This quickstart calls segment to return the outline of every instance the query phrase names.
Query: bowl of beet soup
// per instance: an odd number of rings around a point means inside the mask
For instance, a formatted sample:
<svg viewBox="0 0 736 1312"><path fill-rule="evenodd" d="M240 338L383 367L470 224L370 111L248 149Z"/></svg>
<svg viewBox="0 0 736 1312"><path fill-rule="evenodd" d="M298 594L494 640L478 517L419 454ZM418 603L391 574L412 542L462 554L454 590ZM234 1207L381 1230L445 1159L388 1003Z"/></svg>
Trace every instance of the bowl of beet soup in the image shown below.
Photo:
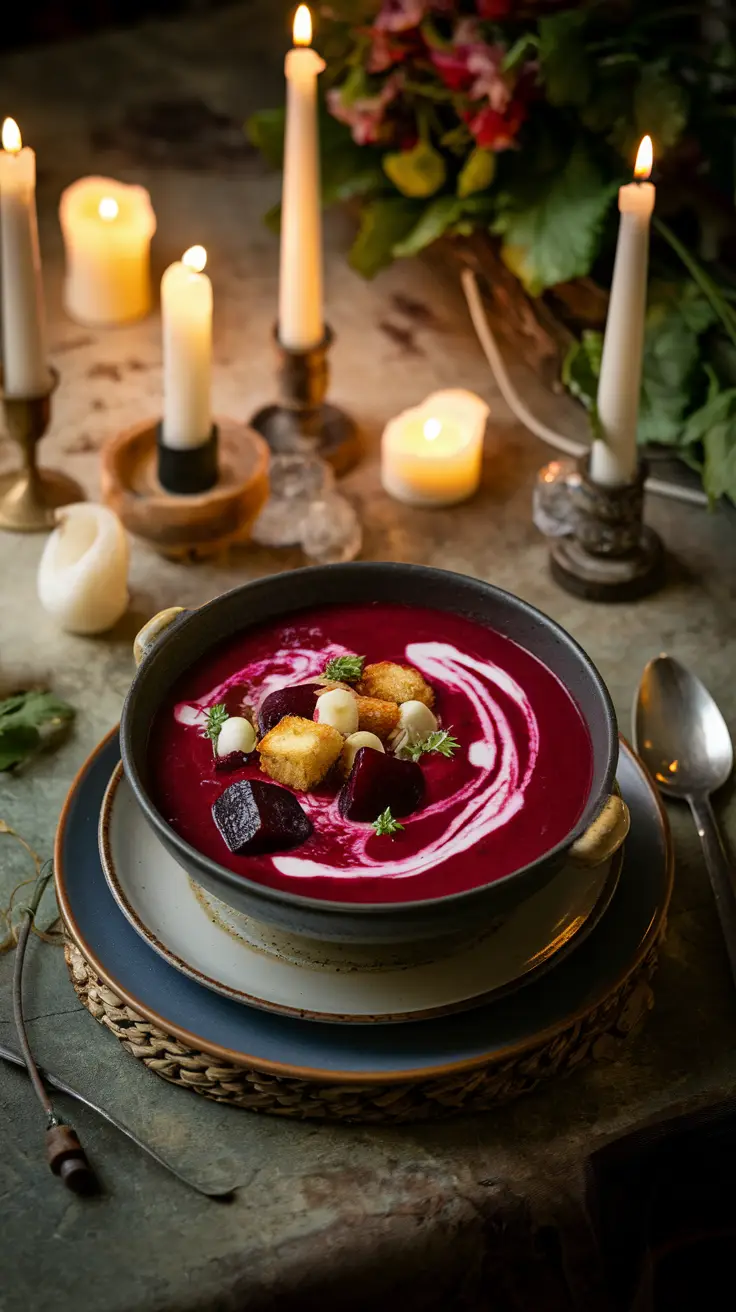
<svg viewBox="0 0 736 1312"><path fill-rule="evenodd" d="M558 624L520 599L480 580L421 566L397 563L353 563L300 570L255 580L191 612L162 611L138 636L140 664L122 711L121 744L125 772L150 827L187 874L232 908L283 930L319 939L386 944L471 932L506 914L545 884L568 861L595 866L621 845L629 820L616 790L617 730L609 693L589 657Z"/></svg>

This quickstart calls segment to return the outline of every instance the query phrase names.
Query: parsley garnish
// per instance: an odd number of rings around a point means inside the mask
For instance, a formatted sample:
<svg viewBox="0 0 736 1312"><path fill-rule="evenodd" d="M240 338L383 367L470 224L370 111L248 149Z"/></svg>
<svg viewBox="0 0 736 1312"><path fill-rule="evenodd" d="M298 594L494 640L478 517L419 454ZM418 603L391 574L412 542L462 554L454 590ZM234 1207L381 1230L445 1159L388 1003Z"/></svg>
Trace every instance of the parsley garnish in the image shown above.
<svg viewBox="0 0 736 1312"><path fill-rule="evenodd" d="M403 831L405 827L392 816L390 807L387 807L372 823L377 836L392 835L399 831Z"/></svg>
<svg viewBox="0 0 736 1312"><path fill-rule="evenodd" d="M324 671L324 677L339 682L353 682L358 680L362 677L365 660L365 656L348 655L335 658L329 661Z"/></svg>
<svg viewBox="0 0 736 1312"><path fill-rule="evenodd" d="M449 730L437 730L432 732L424 739L418 742L408 744L404 750L405 755L416 763L424 753L437 753L450 759L460 745L457 739L453 737Z"/></svg>
<svg viewBox="0 0 736 1312"><path fill-rule="evenodd" d="M207 718L203 736L207 737L211 740L214 757L217 757L217 742L222 728L225 722L229 718L229 714L224 703L218 703L207 709Z"/></svg>

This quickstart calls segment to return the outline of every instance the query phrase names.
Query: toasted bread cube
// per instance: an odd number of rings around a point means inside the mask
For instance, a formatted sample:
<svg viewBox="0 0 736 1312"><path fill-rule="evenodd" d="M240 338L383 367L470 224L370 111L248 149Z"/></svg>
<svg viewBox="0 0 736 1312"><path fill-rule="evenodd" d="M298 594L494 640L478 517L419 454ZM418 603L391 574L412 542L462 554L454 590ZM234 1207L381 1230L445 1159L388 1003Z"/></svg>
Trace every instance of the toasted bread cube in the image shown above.
<svg viewBox="0 0 736 1312"><path fill-rule="evenodd" d="M365 667L362 679L357 686L358 693L362 696L389 701L400 704L412 700L420 701L431 707L434 703L434 692L416 668L389 662L380 662Z"/></svg>
<svg viewBox="0 0 736 1312"><path fill-rule="evenodd" d="M398 705L394 702L371 697L358 696L359 731L365 731L373 734L383 741L388 739L399 723L400 714Z"/></svg>
<svg viewBox="0 0 736 1312"><path fill-rule="evenodd" d="M296 716L286 716L257 744L261 771L277 782L298 791L307 791L320 783L340 755L345 739L334 727Z"/></svg>

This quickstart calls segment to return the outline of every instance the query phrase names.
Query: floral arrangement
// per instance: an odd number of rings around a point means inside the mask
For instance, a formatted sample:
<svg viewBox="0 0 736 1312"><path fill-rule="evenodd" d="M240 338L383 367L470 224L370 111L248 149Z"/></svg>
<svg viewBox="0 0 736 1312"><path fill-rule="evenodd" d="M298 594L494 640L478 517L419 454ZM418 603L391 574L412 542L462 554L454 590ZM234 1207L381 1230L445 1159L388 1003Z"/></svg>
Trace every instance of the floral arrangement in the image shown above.
<svg viewBox="0 0 736 1312"><path fill-rule="evenodd" d="M640 440L672 446L701 474L712 498L727 493L736 501L736 281L727 263L734 250L736 48L725 9L658 0L414 0L337 0L322 11L316 40L326 60L321 129L324 202L361 199L360 227L348 259L357 271L370 278L393 259L416 254L442 236L466 236L481 230L499 244L501 258L531 297L585 275L608 287L615 244L617 187L630 179L637 143L648 132L655 145L657 194ZM595 418L596 373L600 363L600 334L587 332L566 360L562 377ZM248 125L251 138L275 164L281 162L283 110L257 113Z"/></svg>

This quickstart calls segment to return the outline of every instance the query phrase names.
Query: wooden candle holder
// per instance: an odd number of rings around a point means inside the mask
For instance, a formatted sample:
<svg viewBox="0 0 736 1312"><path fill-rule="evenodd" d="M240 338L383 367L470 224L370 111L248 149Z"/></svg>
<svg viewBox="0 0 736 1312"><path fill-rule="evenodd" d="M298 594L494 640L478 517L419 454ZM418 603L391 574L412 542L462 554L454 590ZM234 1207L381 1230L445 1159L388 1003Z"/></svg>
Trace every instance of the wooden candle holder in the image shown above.
<svg viewBox="0 0 736 1312"><path fill-rule="evenodd" d="M215 485L205 492L177 496L165 491L158 479L157 422L149 420L122 432L106 443L102 451L101 476L103 500L119 517L130 533L146 540L161 554L170 559L195 561L219 554L229 546L247 542L252 525L268 497L268 447L262 437L246 425L227 419L218 419L219 441L219 477Z"/></svg>

